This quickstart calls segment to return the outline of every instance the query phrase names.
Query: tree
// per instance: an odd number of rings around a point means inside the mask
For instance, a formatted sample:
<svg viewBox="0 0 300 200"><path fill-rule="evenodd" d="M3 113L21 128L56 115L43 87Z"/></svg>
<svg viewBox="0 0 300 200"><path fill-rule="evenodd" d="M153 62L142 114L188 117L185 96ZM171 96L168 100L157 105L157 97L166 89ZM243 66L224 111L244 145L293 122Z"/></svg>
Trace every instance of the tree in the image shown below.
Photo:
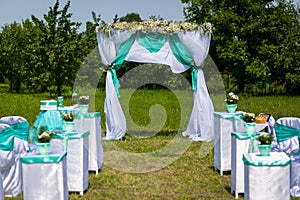
<svg viewBox="0 0 300 200"><path fill-rule="evenodd" d="M57 0L53 8L50 8L49 12L44 15L44 20L40 20L34 16L32 16L32 20L35 26L37 26L40 31L37 39L41 42L43 46L41 50L44 49L44 54L40 54L39 56L45 56L44 58L40 57L39 60L43 60L43 68L47 74L47 79L49 83L49 86L55 85L56 88L54 90L57 95L61 95L63 86L72 86L78 69L80 65L84 55L82 49L85 44L82 38L82 34L77 32L81 24L76 22L72 22L71 19L72 14L67 12L70 6L70 1L68 1L61 11L59 8L59 0ZM51 92L53 90L50 86L46 89Z"/></svg>
<svg viewBox="0 0 300 200"><path fill-rule="evenodd" d="M2 76L6 77L9 82L9 88L10 92L14 91L19 92L21 88L22 80L24 76L25 59L26 43L26 37L25 33L20 24L15 22L11 24L4 26L1 35L0 46L2 47L0 51L0 58L1 62L0 66L2 74Z"/></svg>
<svg viewBox="0 0 300 200"><path fill-rule="evenodd" d="M184 9L184 15L188 21L195 21L201 23L208 21L212 23L214 27L210 50L210 54L221 71L231 74L234 79L234 84L238 86L237 90L242 93L250 85L254 82L259 83L265 88L266 86L279 81L283 81L287 84L291 84L292 81L288 82L289 78L299 80L299 62L296 56L299 56L299 47L300 39L299 25L296 12L292 3L281 0L274 1L244 0L239 1L203 0L181 0L188 5ZM290 73L297 73L296 77L292 77L288 75Z"/></svg>
<svg viewBox="0 0 300 200"><path fill-rule="evenodd" d="M122 22L132 22L137 21L135 22L140 22L142 21L139 14L135 13L130 13L125 16L120 18L119 21Z"/></svg>

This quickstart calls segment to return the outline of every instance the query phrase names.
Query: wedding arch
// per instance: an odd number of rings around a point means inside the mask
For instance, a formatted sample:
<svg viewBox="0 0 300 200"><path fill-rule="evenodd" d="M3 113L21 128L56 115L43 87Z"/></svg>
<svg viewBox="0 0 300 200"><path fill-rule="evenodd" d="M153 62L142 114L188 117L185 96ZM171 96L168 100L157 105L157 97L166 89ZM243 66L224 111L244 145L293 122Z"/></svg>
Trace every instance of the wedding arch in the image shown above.
<svg viewBox="0 0 300 200"><path fill-rule="evenodd" d="M202 69L200 68L208 54L210 43L212 28L210 23L205 23L201 25L187 22L170 22L158 20L154 22L153 20L142 22L121 22L110 24L104 23L97 27L97 38L99 51L103 64L108 68L106 80L106 97L104 105L104 111L106 115L106 140L119 140L126 134L126 120L118 98L119 94L118 92L119 84L116 73L124 61L130 61L144 63L155 63L168 65L173 73L181 73L192 68L192 85L194 92L194 104L190 119L187 128L181 135L188 136L195 141L212 141L214 136L213 129L213 116L214 108L207 89Z"/></svg>

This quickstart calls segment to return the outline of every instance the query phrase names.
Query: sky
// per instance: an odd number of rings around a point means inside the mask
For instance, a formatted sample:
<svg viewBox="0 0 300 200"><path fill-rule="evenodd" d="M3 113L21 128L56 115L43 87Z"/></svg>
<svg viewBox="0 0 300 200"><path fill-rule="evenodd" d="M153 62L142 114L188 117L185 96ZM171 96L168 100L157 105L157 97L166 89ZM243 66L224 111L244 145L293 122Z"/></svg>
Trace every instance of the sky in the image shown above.
<svg viewBox="0 0 300 200"><path fill-rule="evenodd" d="M112 22L115 15L122 17L129 13L138 13L143 20L148 20L151 15L159 16L169 21L184 21L183 10L184 4L182 4L180 0L71 0L71 5L68 12L73 14L72 19L74 21L83 23L83 28L86 21L93 21L91 14L93 10L97 15L101 15L102 20L106 22ZM43 15L49 11L49 7L53 7L56 1L57 0L0 0L0 27L6 24L10 24L15 21L19 23L26 19L31 19L31 15L35 15L38 19L43 19ZM66 4L67 0L60 0L60 9Z"/></svg>

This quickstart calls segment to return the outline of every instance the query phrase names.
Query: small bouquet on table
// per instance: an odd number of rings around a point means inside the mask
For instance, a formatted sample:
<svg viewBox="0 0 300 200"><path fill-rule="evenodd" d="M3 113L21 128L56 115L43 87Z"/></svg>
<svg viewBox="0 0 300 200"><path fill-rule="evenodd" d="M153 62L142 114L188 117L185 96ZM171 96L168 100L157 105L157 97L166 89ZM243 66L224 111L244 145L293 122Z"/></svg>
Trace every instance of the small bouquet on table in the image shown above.
<svg viewBox="0 0 300 200"><path fill-rule="evenodd" d="M79 103L78 107L80 110L81 114L85 114L88 113L89 102L90 100L89 96L80 96L79 99Z"/></svg>
<svg viewBox="0 0 300 200"><path fill-rule="evenodd" d="M249 134L253 134L255 131L255 125L256 127L255 118L255 114L253 113L243 113L242 119L244 122L244 126L245 132Z"/></svg>
<svg viewBox="0 0 300 200"><path fill-rule="evenodd" d="M258 148L261 156L269 156L270 154L271 149L272 147L272 143L273 137L272 133L261 133L257 138L257 139L260 143L259 145L258 143Z"/></svg>
<svg viewBox="0 0 300 200"><path fill-rule="evenodd" d="M54 134L50 131L48 131L46 127L42 126L43 127L40 127L39 135L37 139L37 141L38 141L36 145L37 145L38 151L41 155L48 155L50 151L50 140L52 139L53 135Z"/></svg>
<svg viewBox="0 0 300 200"><path fill-rule="evenodd" d="M67 132L72 132L74 131L74 127L75 123L74 120L74 116L72 112L66 112L62 114L62 117L64 121L64 130Z"/></svg>
<svg viewBox="0 0 300 200"><path fill-rule="evenodd" d="M237 104L239 99L238 95L237 95L232 92L228 93L225 100L226 104L226 108L229 113L233 113L235 112L237 108Z"/></svg>

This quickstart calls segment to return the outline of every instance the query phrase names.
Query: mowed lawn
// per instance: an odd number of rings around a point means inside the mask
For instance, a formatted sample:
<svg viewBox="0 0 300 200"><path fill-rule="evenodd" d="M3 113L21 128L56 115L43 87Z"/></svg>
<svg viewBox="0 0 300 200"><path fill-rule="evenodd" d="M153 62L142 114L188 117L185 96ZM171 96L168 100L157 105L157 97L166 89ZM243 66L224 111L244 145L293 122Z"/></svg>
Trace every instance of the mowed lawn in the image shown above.
<svg viewBox="0 0 300 200"><path fill-rule="evenodd" d="M188 145L187 149L169 163L157 169L154 164L148 170L144 170L139 167L125 162L131 161L121 159L117 154L111 154L112 146L129 154L150 154L159 151L174 141L186 127L192 107L192 95L190 91L178 92L172 92L165 90L137 90L132 93L121 90L121 96L120 100L128 123L126 138L124 141L103 141L104 153L104 164L98 175L89 173L89 188L82 197L77 193L71 193L68 199L165 199L234 199L234 195L230 194L230 172L220 176L219 172L214 170L213 151L213 143L204 143L200 142L184 143ZM259 97L240 95L238 110L257 113L271 113L276 119L287 116L300 117L300 97L275 96ZM11 94L3 92L0 96L0 116L17 115L25 117L32 126L39 111L39 100L56 99L45 95ZM99 111L101 114L103 137L105 133L105 116L103 112L104 92L99 90L92 99L91 111ZM216 111L225 111L224 96L212 96L213 101ZM65 96L64 101L65 105L70 105L71 99ZM137 171L132 173L126 166L136 167ZM110 163L114 160L118 160L119 166L114 166ZM6 199L22 199L22 195L15 198ZM244 199L241 194L238 199Z"/></svg>

